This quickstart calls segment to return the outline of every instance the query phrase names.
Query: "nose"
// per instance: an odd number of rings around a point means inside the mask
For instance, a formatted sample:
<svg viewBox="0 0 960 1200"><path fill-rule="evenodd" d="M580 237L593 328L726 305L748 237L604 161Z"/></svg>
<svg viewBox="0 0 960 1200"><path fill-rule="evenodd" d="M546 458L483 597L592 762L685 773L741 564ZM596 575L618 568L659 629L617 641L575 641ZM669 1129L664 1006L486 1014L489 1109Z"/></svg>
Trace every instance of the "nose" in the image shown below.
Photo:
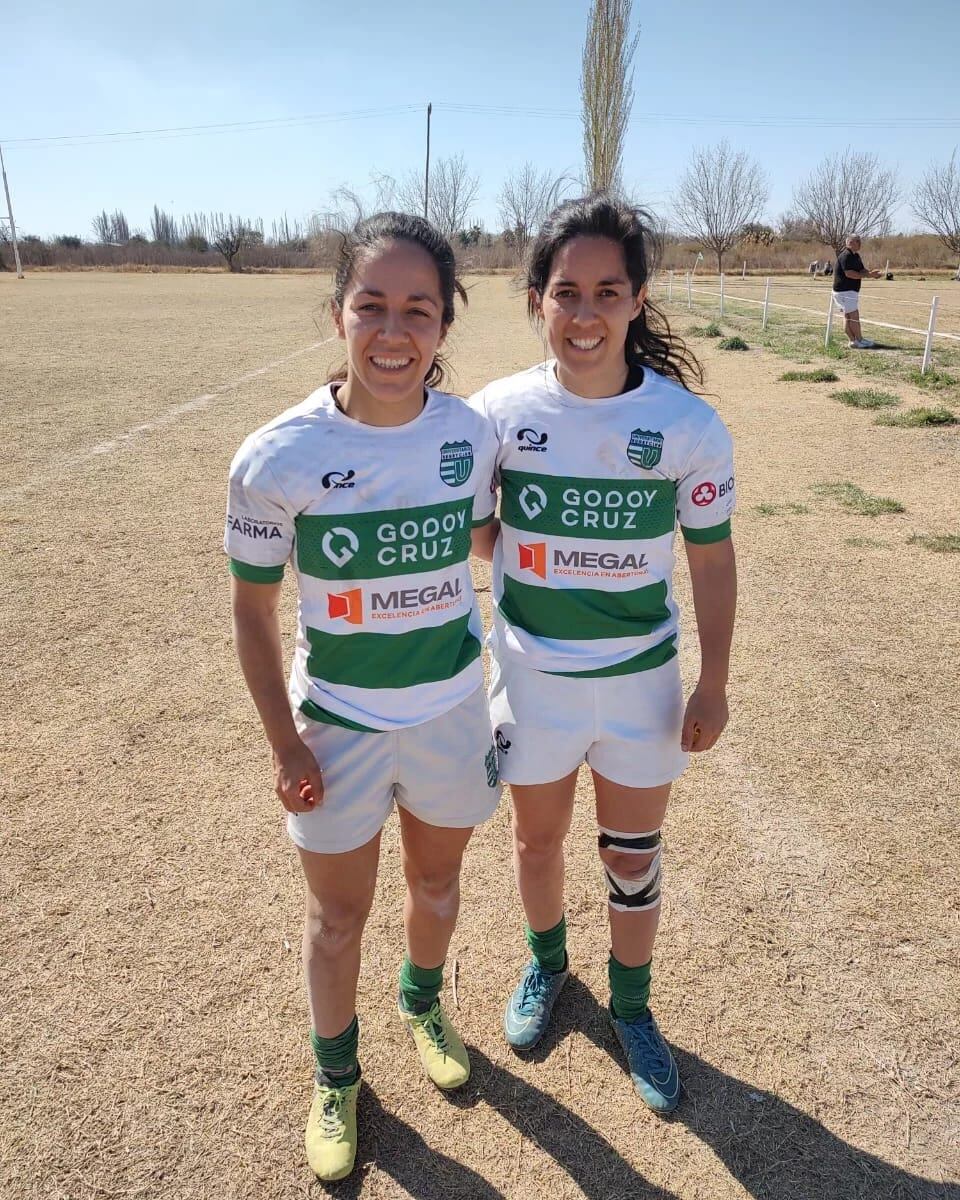
<svg viewBox="0 0 960 1200"><path fill-rule="evenodd" d="M384 314L381 331L381 336L384 340L392 342L406 341L407 334L402 313L389 309Z"/></svg>
<svg viewBox="0 0 960 1200"><path fill-rule="evenodd" d="M581 324L588 325L593 321L595 314L592 297L585 295L581 295L574 314L576 321Z"/></svg>

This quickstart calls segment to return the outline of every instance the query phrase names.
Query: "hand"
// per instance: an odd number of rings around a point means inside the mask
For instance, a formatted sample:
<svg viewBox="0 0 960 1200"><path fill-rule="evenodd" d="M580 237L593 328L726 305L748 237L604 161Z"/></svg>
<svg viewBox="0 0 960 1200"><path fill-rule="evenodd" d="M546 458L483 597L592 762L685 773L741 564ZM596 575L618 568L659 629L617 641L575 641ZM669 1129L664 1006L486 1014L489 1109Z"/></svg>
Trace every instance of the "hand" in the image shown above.
<svg viewBox="0 0 960 1200"><path fill-rule="evenodd" d="M870 271L871 277L876 278L881 278L882 272L878 269Z"/></svg>
<svg viewBox="0 0 960 1200"><path fill-rule="evenodd" d="M687 702L681 736L681 749L686 752L697 753L709 750L717 742L727 723L729 715L725 689L705 687L701 680Z"/></svg>
<svg viewBox="0 0 960 1200"><path fill-rule="evenodd" d="M321 771L312 753L299 738L296 743L280 752L273 750L273 761L276 793L287 811L293 813L304 813L312 811L323 802L323 783Z"/></svg>

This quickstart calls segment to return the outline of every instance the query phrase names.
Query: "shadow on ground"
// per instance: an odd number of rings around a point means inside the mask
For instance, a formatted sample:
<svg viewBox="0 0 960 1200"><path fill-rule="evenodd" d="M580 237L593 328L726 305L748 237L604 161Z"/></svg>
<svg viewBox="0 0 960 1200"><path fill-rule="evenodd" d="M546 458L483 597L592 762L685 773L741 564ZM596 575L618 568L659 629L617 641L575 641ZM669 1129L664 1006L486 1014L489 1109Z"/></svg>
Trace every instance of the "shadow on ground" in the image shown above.
<svg viewBox="0 0 960 1200"><path fill-rule="evenodd" d="M682 1124L714 1151L734 1179L757 1200L960 1200L960 1187L916 1176L842 1141L818 1122L775 1095L734 1079L693 1054L676 1050L684 1090L679 1109L671 1120ZM633 1200L681 1200L677 1194L650 1183L603 1136L561 1103L470 1046L473 1074L466 1088L450 1097L451 1106L467 1111L479 1102L488 1104L530 1141L552 1157L589 1200L628 1196ZM391 1177L416 1200L439 1200L450 1197L503 1200L504 1194L476 1171L433 1149L409 1126L384 1110L370 1090L364 1087L360 1100L361 1164L353 1177L327 1189L330 1195L345 1199L358 1196L370 1164ZM552 1030L529 1058L542 1062L574 1030L582 1033L613 1058L617 1070L623 1070L621 1053L603 1008L578 979L571 977L557 1006Z"/></svg>

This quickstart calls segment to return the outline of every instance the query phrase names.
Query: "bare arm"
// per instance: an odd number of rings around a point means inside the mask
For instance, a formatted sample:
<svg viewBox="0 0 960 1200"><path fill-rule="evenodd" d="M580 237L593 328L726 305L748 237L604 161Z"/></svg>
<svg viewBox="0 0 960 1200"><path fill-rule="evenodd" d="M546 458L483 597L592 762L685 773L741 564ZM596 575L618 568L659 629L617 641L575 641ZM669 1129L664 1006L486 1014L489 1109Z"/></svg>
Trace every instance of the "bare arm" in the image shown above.
<svg viewBox="0 0 960 1200"><path fill-rule="evenodd" d="M231 577L234 639L242 671L272 749L277 794L289 812L308 812L322 799L322 779L320 770L311 752L299 737L292 716L285 682L278 610L282 584L255 583ZM309 784L309 794L301 787L304 780Z"/></svg>
<svg viewBox="0 0 960 1200"><path fill-rule="evenodd" d="M701 652L701 668L699 681L687 704L682 735L682 749L696 752L710 749L719 738L728 720L726 693L731 645L735 618L737 587L735 554L731 538L708 544L685 543L693 594Z"/></svg>
<svg viewBox="0 0 960 1200"><path fill-rule="evenodd" d="M475 556L486 561L492 561L494 549L500 532L500 520L496 518L482 526L472 529L471 534L471 553Z"/></svg>

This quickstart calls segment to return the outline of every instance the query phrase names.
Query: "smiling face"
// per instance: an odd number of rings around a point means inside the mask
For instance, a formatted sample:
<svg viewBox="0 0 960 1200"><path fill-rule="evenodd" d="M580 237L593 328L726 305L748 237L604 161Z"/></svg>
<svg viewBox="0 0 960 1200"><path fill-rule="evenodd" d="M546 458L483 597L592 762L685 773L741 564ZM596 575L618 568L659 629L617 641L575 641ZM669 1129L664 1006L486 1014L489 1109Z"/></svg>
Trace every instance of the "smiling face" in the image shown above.
<svg viewBox="0 0 960 1200"><path fill-rule="evenodd" d="M604 237L578 236L565 243L554 256L544 294L533 296L538 313L542 317L550 346L557 360L557 375L562 385L575 394L586 397L614 396L622 389L626 376L625 348L629 324L640 313L646 292L644 287L635 295L627 272L623 250L618 243Z"/></svg>
<svg viewBox="0 0 960 1200"><path fill-rule="evenodd" d="M442 319L443 308L438 271L428 252L405 240L393 240L374 247L361 256L345 289L342 308L334 307L334 319L339 336L346 341L348 360L347 388L351 397L366 397L380 405L422 404L424 380L447 331Z"/></svg>

